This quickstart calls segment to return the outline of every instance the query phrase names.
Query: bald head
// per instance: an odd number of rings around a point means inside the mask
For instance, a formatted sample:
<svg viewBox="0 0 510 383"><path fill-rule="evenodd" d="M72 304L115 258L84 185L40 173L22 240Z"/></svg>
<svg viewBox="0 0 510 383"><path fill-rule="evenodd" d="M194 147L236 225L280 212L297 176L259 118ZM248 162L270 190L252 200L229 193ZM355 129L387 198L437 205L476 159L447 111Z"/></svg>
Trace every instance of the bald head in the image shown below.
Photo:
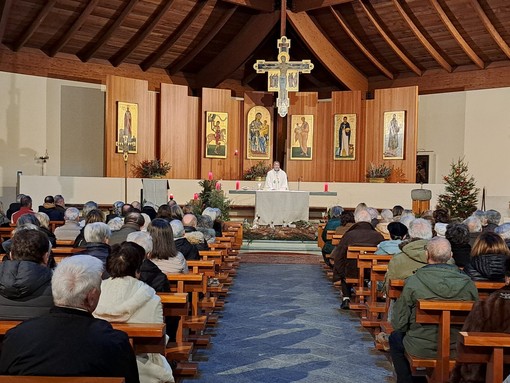
<svg viewBox="0 0 510 383"><path fill-rule="evenodd" d="M451 247L450 243L447 239L440 237L434 237L427 243L426 250L429 264L445 264L451 259L452 255Z"/></svg>
<svg viewBox="0 0 510 383"><path fill-rule="evenodd" d="M197 218L192 214L185 214L182 219L182 222L184 226L192 227L196 227L197 225Z"/></svg>

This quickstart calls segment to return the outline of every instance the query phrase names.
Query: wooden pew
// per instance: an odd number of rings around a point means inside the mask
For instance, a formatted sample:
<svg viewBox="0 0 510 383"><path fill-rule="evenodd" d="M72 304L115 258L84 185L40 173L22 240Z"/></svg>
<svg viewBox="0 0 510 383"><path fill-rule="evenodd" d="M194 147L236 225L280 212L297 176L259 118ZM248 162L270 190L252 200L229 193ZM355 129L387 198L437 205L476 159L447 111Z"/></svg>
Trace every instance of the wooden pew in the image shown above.
<svg viewBox="0 0 510 383"><path fill-rule="evenodd" d="M474 281L475 285L477 288L480 300L484 300L493 292L504 287L505 283L504 282L482 281Z"/></svg>
<svg viewBox="0 0 510 383"><path fill-rule="evenodd" d="M351 259L356 260L358 269L358 278L346 278L347 283L355 286L356 295L354 301L350 305L350 310L362 310L366 308L364 297L370 294L370 289L364 287L365 270L370 269L372 262L368 259L358 259L360 255L366 255L373 254L377 249L377 247L367 246L349 246L347 252L347 259Z"/></svg>
<svg viewBox="0 0 510 383"><path fill-rule="evenodd" d="M321 249L323 248L324 244L324 242L322 238L322 234L326 225L326 223L319 223L318 228L318 235L317 246Z"/></svg>
<svg viewBox="0 0 510 383"><path fill-rule="evenodd" d="M52 232L54 232L56 228L65 224L65 221L50 221L49 224L49 230Z"/></svg>
<svg viewBox="0 0 510 383"><path fill-rule="evenodd" d="M501 383L505 378L503 371L504 364L510 364L510 355L504 355L504 351L510 349L510 334L506 333L472 332L460 332L458 342L464 346L457 356L457 362L462 363L482 363L487 364L486 373L486 383Z"/></svg>
<svg viewBox="0 0 510 383"><path fill-rule="evenodd" d="M122 377L72 377L64 376L66 377L46 376L14 376L0 375L0 383L125 383L125 379Z"/></svg>
<svg viewBox="0 0 510 383"><path fill-rule="evenodd" d="M15 228L15 226L10 226L6 227L0 227L0 243L11 238L12 234L12 232Z"/></svg>
<svg viewBox="0 0 510 383"><path fill-rule="evenodd" d="M436 359L419 358L409 355L407 357L411 367L415 372L417 368L425 368L429 377L429 382L434 382L439 383L448 382L450 372L454 365L455 361L450 359L450 351L451 325L462 325L471 310L474 303L473 301L423 300L418 300L416 310L416 323L427 324L434 324L438 326L438 350Z"/></svg>

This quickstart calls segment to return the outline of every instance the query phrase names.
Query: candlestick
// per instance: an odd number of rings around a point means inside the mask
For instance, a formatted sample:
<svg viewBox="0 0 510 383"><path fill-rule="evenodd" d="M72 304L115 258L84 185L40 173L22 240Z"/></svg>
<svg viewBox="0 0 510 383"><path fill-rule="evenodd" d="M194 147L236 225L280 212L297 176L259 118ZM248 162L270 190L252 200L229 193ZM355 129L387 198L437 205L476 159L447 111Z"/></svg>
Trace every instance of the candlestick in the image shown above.
<svg viewBox="0 0 510 383"><path fill-rule="evenodd" d="M324 192L328 192L329 188L329 187L328 183L324 183Z"/></svg>
<svg viewBox="0 0 510 383"><path fill-rule="evenodd" d="M210 171L209 170L208 177L208 178L210 181L213 180L213 173Z"/></svg>
<svg viewBox="0 0 510 383"><path fill-rule="evenodd" d="M194 200L198 200L198 193L194 193L193 198Z"/></svg>
<svg viewBox="0 0 510 383"><path fill-rule="evenodd" d="M239 190L240 188L240 181L236 181L236 190Z"/></svg>

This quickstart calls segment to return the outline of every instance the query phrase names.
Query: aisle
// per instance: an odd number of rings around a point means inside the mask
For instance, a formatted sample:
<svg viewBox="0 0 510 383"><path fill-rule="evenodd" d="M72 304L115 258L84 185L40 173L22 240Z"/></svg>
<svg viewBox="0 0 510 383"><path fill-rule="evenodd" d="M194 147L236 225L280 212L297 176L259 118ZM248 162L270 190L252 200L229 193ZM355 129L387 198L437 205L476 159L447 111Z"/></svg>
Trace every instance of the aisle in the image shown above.
<svg viewBox="0 0 510 383"><path fill-rule="evenodd" d="M358 317L353 313L340 311L338 295L324 277L318 265L243 264L240 268L212 342L212 348L198 352L202 359L199 363L200 375L194 379L186 379L182 382L233 383L257 382L272 383L280 382L365 383L393 382L391 365L381 353L374 350L372 337L360 327Z"/></svg>

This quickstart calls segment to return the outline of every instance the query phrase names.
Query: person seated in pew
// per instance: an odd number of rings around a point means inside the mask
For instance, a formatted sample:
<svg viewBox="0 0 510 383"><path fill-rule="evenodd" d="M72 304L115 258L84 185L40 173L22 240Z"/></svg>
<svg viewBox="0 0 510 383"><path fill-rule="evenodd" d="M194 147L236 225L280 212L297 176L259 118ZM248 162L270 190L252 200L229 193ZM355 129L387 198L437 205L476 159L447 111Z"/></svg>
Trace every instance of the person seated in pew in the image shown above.
<svg viewBox="0 0 510 383"><path fill-rule="evenodd" d="M85 218L85 223L84 227L81 228L80 233L76 238L73 247L86 247L87 243L86 239L84 234L85 228L88 224L98 222L105 222L104 213L99 209L94 209L90 211L89 212Z"/></svg>
<svg viewBox="0 0 510 383"><path fill-rule="evenodd" d="M357 263L355 259L347 259L347 255L348 247L353 245L366 246L375 246L384 240L383 236L375 230L371 223L371 217L369 213L366 209L360 209L355 215L355 219L356 223L344 234L338 246L333 250L332 255L334 259L333 272L333 282L341 281L342 299L341 309L350 309L350 301L351 287L346 283L346 278L351 277L357 277Z"/></svg>
<svg viewBox="0 0 510 383"><path fill-rule="evenodd" d="M202 215L209 216L213 222L212 228L215 230L215 237L222 237L222 231L221 210L217 208L207 207L203 210Z"/></svg>
<svg viewBox="0 0 510 383"><path fill-rule="evenodd" d="M106 261L111 252L111 248L108 243L111 235L111 231L108 225L103 222L91 222L84 227L84 238L86 245L84 250L79 253L82 254L87 254L99 259L103 264L106 268ZM103 274L103 280L109 277L108 273L105 270Z"/></svg>
<svg viewBox="0 0 510 383"><path fill-rule="evenodd" d="M375 227L377 231L384 235L389 235L388 227L389 223L393 222L393 214L391 210L387 209L383 209L380 214L381 219L379 221Z"/></svg>
<svg viewBox="0 0 510 383"><path fill-rule="evenodd" d="M35 214L25 214L19 218L16 224L16 228L12 231L12 235L14 235L16 231L19 231L23 229L36 229L46 234L52 246L56 246L56 239L54 235L49 235L47 230L42 229L41 224L36 214L43 214L41 213L37 213ZM9 254L11 248L12 242L12 238L2 242L2 247L3 253ZM49 265L53 268L55 265L52 263Z"/></svg>
<svg viewBox="0 0 510 383"><path fill-rule="evenodd" d="M139 245L132 242L124 242L112 246L112 251L107 260L106 270L111 277L101 282L101 294L96 308L93 313L94 317L106 320L110 322L131 323L163 323L163 313L161 301L154 289L138 279L143 261L145 257L145 250ZM136 355L137 364L141 383L160 382L174 382L171 367L163 355L156 353L146 353Z"/></svg>
<svg viewBox="0 0 510 383"><path fill-rule="evenodd" d="M435 237L426 243L427 265L418 269L415 274L410 276L407 279L402 293L395 303L392 313L391 322L394 330L389 337L390 353L397 377L397 383L413 383L413 378L410 366L405 353L422 358L435 358L437 353L437 338L438 334L436 325L424 325L416 323L416 306L419 299L435 300L456 300L467 301L478 300L478 291L472 280L451 263L452 254L450 243L445 238ZM451 335L454 346L458 331L452 328Z"/></svg>
<svg viewBox="0 0 510 383"><path fill-rule="evenodd" d="M11 222L12 224L16 224L18 219L23 215L26 214L35 214L35 213L32 209L32 201L31 197L27 195L23 195L21 198L21 203L20 201L21 206L19 210L13 213L11 217Z"/></svg>
<svg viewBox="0 0 510 383"><path fill-rule="evenodd" d="M499 235L493 232L486 231L481 233L476 240L471 251L471 260L464 268L464 272L474 280L503 281L505 276L505 263L510 255L510 251L505 242Z"/></svg>
<svg viewBox="0 0 510 383"><path fill-rule="evenodd" d="M51 269L47 267L50 250L50 244L45 234L36 229L34 230L19 230L13 235L10 256L10 260L6 260L0 263L0 308L0 320L23 320L43 315L48 313L53 304L51 288L51 280L52 274Z"/></svg>
<svg viewBox="0 0 510 383"><path fill-rule="evenodd" d="M509 248L510 248L510 223L504 223L496 228L494 231L497 234L501 236Z"/></svg>
<svg viewBox="0 0 510 383"><path fill-rule="evenodd" d="M98 204L94 201L88 201L83 205L82 210L82 219L78 221L81 228L85 227L86 222L86 218L89 213L93 210L99 209L99 208Z"/></svg>
<svg viewBox="0 0 510 383"><path fill-rule="evenodd" d="M16 201L10 204L8 209L6 212L6 216L9 220L9 222L11 222L12 214L20 210L21 206L21 200L24 195L25 194L17 194L16 199Z"/></svg>
<svg viewBox="0 0 510 383"><path fill-rule="evenodd" d="M184 228L185 232L185 236L189 243L197 246L198 250L209 250L209 247L205 238L204 234L196 229L197 225L197 217L190 213L184 215L182 221Z"/></svg>
<svg viewBox="0 0 510 383"><path fill-rule="evenodd" d="M174 220L170 222L172 229L175 245L178 252L182 253L186 260L200 260L199 251L197 246L190 243L185 237L185 231L182 222L177 220Z"/></svg>
<svg viewBox="0 0 510 383"><path fill-rule="evenodd" d="M501 214L497 211L493 209L492 209L485 211L486 225L483 225L482 232L490 231L494 232L497 227L498 227L501 220Z"/></svg>
<svg viewBox="0 0 510 383"><path fill-rule="evenodd" d="M377 249L375 254L382 255L393 255L402 252L399 246L406 237L407 239L408 231L407 227L403 224L399 222L390 222L387 227L391 239L381 242L377 245Z"/></svg>
<svg viewBox="0 0 510 383"><path fill-rule="evenodd" d="M71 207L66 209L64 217L65 221L64 225L57 227L54 231L55 237L59 240L70 240L74 241L80 233L81 227L79 223L80 214L78 208Z"/></svg>
<svg viewBox="0 0 510 383"><path fill-rule="evenodd" d="M39 206L38 211L39 212L41 212L46 213L51 221L63 221L64 219L64 213L61 209L57 209L55 205L55 201L53 196L50 195L45 197L43 205Z"/></svg>
<svg viewBox="0 0 510 383"><path fill-rule="evenodd" d="M471 246L469 243L470 238L468 228L464 224L458 223L452 223L447 225L445 234L445 238L450 242L452 248L453 256L455 263L458 267L464 267L470 263L471 257Z"/></svg>
<svg viewBox="0 0 510 383"><path fill-rule="evenodd" d="M475 241L482 231L482 223L479 217L477 216L472 215L464 220L462 223L467 226L469 232L470 238L469 244L473 247Z"/></svg>
<svg viewBox="0 0 510 383"><path fill-rule="evenodd" d="M508 319L510 316L510 257L505 262L505 286L502 288L491 293L487 299L476 302L463 325L462 331L471 332L487 332L510 333L510 322ZM450 383L484 383L486 378L486 364L456 363L451 376ZM463 344L457 343L457 355L464 349ZM510 375L510 366L506 365L504 376Z"/></svg>
<svg viewBox="0 0 510 383"><path fill-rule="evenodd" d="M77 255L63 259L54 272L51 282L54 306L48 314L24 322L7 332L4 339L0 359L0 374L17 375L68 376L109 377L124 377L127 383L139 383L138 371L134 352L125 333L114 329L107 321L96 319L91 314L96 307L101 293L101 274L103 270L102 264L98 259L85 255Z"/></svg>
<svg viewBox="0 0 510 383"><path fill-rule="evenodd" d="M393 220L396 222L398 222L404 210L404 208L400 205L396 205L392 208Z"/></svg>
<svg viewBox="0 0 510 383"><path fill-rule="evenodd" d="M50 220L47 214L46 214L42 212L37 212L34 216L39 222L39 230L43 232L47 235L50 242L51 242L52 246L56 246L56 238L53 232L50 230L49 225ZM27 217L32 217L32 215L28 215ZM17 221L20 222L20 220Z"/></svg>
<svg viewBox="0 0 510 383"><path fill-rule="evenodd" d="M341 214L340 217L341 225L337 227L335 231L335 235L342 235L346 233L355 223L354 217L354 213L352 211L348 211L344 210Z"/></svg>
<svg viewBox="0 0 510 383"><path fill-rule="evenodd" d="M204 234L204 238L208 244L213 244L216 240L216 233L214 229L213 228L213 221L210 216L206 215L199 215L197 218L197 230Z"/></svg>
<svg viewBox="0 0 510 383"><path fill-rule="evenodd" d="M335 205L329 209L329 218L326 224L322 233L322 240L324 241L324 245L322 248L322 254L324 261L328 266L332 267L331 263L327 255L331 254L334 248L332 244L332 240L327 238L328 231L332 231L337 229L338 227L342 225L341 218L340 218L343 211L343 207Z"/></svg>
<svg viewBox="0 0 510 383"><path fill-rule="evenodd" d="M155 264L165 273L188 273L188 268L186 260L181 252L178 251L175 245L172 228L170 224L166 219L157 218L149 223L148 232L152 236L153 244L153 249L150 255L151 261Z"/></svg>
<svg viewBox="0 0 510 383"><path fill-rule="evenodd" d="M112 230L112 234L109 241L110 245L117 244L124 242L129 234L133 232L139 231L144 224L144 219L141 213L135 212L128 212L124 219L124 223L121 228L117 231Z"/></svg>

